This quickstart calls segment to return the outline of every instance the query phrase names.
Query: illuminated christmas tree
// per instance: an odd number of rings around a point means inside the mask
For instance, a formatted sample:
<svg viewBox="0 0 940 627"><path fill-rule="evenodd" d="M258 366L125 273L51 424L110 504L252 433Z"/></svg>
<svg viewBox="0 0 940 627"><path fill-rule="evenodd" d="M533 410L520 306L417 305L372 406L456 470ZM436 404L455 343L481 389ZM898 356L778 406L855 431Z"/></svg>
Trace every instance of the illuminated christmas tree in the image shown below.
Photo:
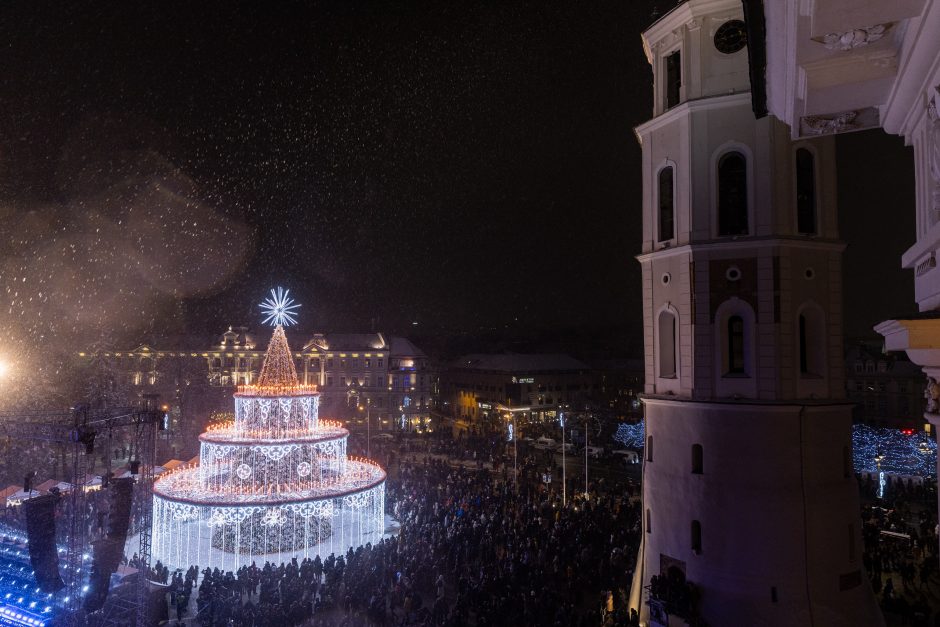
<svg viewBox="0 0 940 627"><path fill-rule="evenodd" d="M181 469L162 476L154 484L154 517L153 558L182 569L194 564L233 570L252 561L281 562L322 553L345 552L349 547L379 540L384 529L384 471L371 461L346 458L348 431L337 422L319 420L317 386L299 384L283 325L295 323L294 308L288 292L272 290L272 297L263 303L267 322L275 326L257 383L240 386L235 394L235 421L213 425L200 436L200 465Z"/></svg>

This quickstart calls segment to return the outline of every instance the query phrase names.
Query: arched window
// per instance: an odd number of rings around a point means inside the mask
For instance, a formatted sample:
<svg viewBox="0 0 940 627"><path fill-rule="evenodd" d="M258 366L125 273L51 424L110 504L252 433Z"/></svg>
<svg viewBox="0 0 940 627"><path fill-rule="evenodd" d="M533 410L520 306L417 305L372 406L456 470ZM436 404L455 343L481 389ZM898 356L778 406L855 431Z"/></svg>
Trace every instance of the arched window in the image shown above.
<svg viewBox="0 0 940 627"><path fill-rule="evenodd" d="M692 474L703 474L703 448L701 444L693 444L691 449L692 469Z"/></svg>
<svg viewBox="0 0 940 627"><path fill-rule="evenodd" d="M799 233L812 235L817 233L816 216L816 189L814 157L811 151L805 148L801 148L796 151L796 193L797 215L797 228Z"/></svg>
<svg viewBox="0 0 940 627"><path fill-rule="evenodd" d="M651 533L651 514L650 509L646 509L646 531L647 533Z"/></svg>
<svg viewBox="0 0 940 627"><path fill-rule="evenodd" d="M728 363L727 374L745 374L745 349L744 342L745 326L742 317L737 315L729 317L727 324L728 352Z"/></svg>
<svg viewBox="0 0 940 627"><path fill-rule="evenodd" d="M667 310L663 310L659 315L658 319L659 337L659 378L675 378L677 373L676 368L676 318L674 314Z"/></svg>
<svg viewBox="0 0 940 627"><path fill-rule="evenodd" d="M718 162L718 236L725 236L746 235L748 231L748 202L746 157L741 153L734 150L723 155Z"/></svg>
<svg viewBox="0 0 940 627"><path fill-rule="evenodd" d="M672 166L666 166L660 170L658 177L658 194L659 227L658 240L664 242L673 239L675 235L674 228L674 216L675 212L674 203L674 171Z"/></svg>
<svg viewBox="0 0 940 627"><path fill-rule="evenodd" d="M697 520L693 520L691 523L691 548L694 554L699 554L702 552L702 537L701 523Z"/></svg>
<svg viewBox="0 0 940 627"><path fill-rule="evenodd" d="M646 441L646 449L647 461L652 463L653 459L653 437L650 435L648 435Z"/></svg>

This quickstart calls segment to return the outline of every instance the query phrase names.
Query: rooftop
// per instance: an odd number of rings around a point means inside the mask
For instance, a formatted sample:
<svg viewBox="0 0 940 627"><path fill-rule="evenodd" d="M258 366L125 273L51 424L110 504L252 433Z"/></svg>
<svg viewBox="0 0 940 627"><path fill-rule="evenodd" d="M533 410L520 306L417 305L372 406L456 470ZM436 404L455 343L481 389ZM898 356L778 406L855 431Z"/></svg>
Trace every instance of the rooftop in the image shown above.
<svg viewBox="0 0 940 627"><path fill-rule="evenodd" d="M463 356L454 362L453 367L458 369L486 371L493 371L523 374L537 372L590 370L586 364L565 354L469 354Z"/></svg>

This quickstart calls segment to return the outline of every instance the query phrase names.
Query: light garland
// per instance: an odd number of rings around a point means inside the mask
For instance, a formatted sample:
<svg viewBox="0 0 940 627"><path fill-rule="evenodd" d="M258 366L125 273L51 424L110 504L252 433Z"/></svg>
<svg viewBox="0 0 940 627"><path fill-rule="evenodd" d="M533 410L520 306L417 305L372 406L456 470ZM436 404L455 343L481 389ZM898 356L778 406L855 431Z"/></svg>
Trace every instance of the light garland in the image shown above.
<svg viewBox="0 0 940 627"><path fill-rule="evenodd" d="M907 476L933 477L937 476L937 443L926 434L907 430L871 427L861 424L853 425L852 438L854 453L854 468L856 472L883 472Z"/></svg>
<svg viewBox="0 0 940 627"><path fill-rule="evenodd" d="M926 434L907 430L884 428L875 428L862 424L855 424L852 430L854 472L884 472L907 476L937 477L937 443ZM619 423L613 439L628 448L641 449L645 446L645 420L634 423Z"/></svg>
<svg viewBox="0 0 940 627"><path fill-rule="evenodd" d="M201 436L200 464L183 466L163 474L154 482L153 556L168 566L185 569L192 565L233 570L251 562L287 562L293 558L340 552L381 538L384 531L385 471L372 461L345 455L349 432L337 421L319 421L316 387L299 385L282 325L277 321L257 385L240 387L235 395L235 420L210 425ZM276 296L289 305L286 293Z"/></svg>
<svg viewBox="0 0 940 627"><path fill-rule="evenodd" d="M645 442L645 425L643 420L636 423L620 423L613 437L614 440L623 444L626 448L637 449L643 449Z"/></svg>

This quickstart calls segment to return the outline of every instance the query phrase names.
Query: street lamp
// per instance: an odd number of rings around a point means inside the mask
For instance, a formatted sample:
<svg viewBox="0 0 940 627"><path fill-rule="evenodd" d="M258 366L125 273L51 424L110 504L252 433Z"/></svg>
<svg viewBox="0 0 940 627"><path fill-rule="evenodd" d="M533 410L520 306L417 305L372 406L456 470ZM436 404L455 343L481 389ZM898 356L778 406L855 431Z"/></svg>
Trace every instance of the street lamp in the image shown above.
<svg viewBox="0 0 940 627"><path fill-rule="evenodd" d="M884 494L885 480L884 473L881 469L881 462L886 458L883 452L879 451L875 456L875 460L877 465L879 486L878 491L878 499L883 498Z"/></svg>
<svg viewBox="0 0 940 627"><path fill-rule="evenodd" d="M371 398L366 398L367 403L366 407L367 433L367 457L371 459ZM357 402L358 411L362 411L362 406Z"/></svg>
<svg viewBox="0 0 940 627"><path fill-rule="evenodd" d="M563 507L566 506L566 461L565 438L565 426L564 413L559 411L559 417L561 429L562 441L562 472Z"/></svg>
<svg viewBox="0 0 940 627"><path fill-rule="evenodd" d="M506 407L500 404L496 405L497 410L505 412L511 441L513 442L514 468L514 484L516 492L518 493L518 470L517 466L518 452L518 446L517 444L519 435L516 426L515 416L517 412L526 408L519 408L513 409L510 401Z"/></svg>
<svg viewBox="0 0 940 627"><path fill-rule="evenodd" d="M588 438L589 422L593 420L597 421L592 414L587 414L584 418L585 455L585 499L586 501L589 497L588 466L589 468L588 454L589 442Z"/></svg>

